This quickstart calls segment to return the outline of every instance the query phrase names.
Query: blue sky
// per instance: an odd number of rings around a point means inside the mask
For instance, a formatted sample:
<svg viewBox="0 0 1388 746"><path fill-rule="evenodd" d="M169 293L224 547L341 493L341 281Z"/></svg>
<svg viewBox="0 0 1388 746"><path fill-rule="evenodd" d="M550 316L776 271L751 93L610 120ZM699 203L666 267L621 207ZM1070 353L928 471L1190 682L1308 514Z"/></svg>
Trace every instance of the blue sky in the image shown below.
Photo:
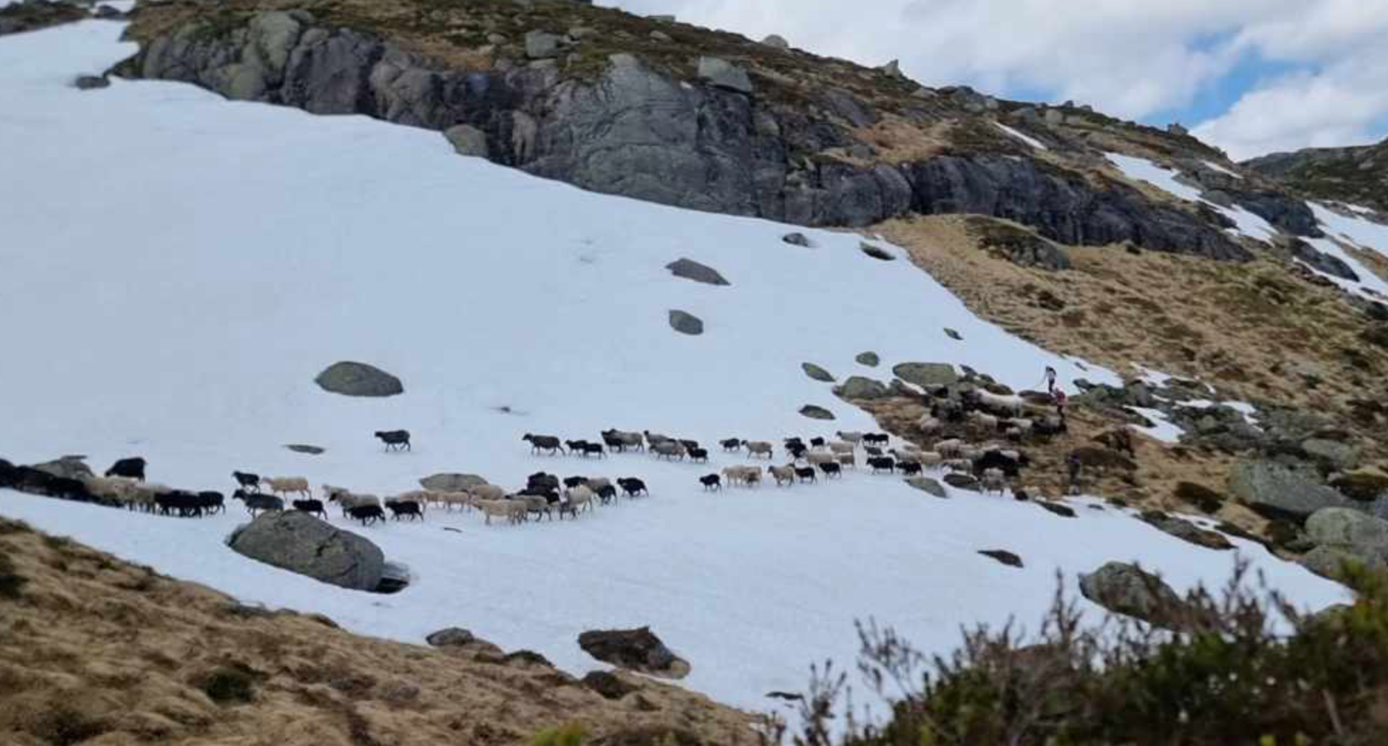
<svg viewBox="0 0 1388 746"><path fill-rule="evenodd" d="M1279 150L1376 142L1388 135L1388 32L1388 2L1373 0L1162 0L858 0L598 0L637 13L673 13L683 21L740 32L756 39L776 32L805 50L874 65L898 58L905 73L926 85L968 84L992 94L1015 99L1087 103L1108 114L1159 125L1178 120L1237 159Z"/></svg>

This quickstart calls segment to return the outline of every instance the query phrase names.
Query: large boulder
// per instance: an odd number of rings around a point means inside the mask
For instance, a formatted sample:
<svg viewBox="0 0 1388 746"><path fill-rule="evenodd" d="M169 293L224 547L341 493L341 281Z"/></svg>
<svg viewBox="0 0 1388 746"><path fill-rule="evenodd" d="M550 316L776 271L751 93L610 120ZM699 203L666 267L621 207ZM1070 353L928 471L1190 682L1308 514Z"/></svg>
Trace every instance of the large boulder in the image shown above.
<svg viewBox="0 0 1388 746"><path fill-rule="evenodd" d="M1159 626L1168 626L1173 614L1181 608L1183 602L1173 589L1158 577L1141 569L1135 565L1110 561L1094 572L1080 575L1080 590L1085 598L1113 612L1149 622Z"/></svg>
<svg viewBox="0 0 1388 746"><path fill-rule="evenodd" d="M750 95L755 89L746 71L738 66L718 57L701 56L698 63L698 76L714 86Z"/></svg>
<svg viewBox="0 0 1388 746"><path fill-rule="evenodd" d="M228 544L233 550L247 557L333 585L355 590L375 591L380 585L385 568L385 558L380 548L364 537L335 528L330 524L300 511L265 512L250 523L239 528L229 537Z"/></svg>
<svg viewBox="0 0 1388 746"><path fill-rule="evenodd" d="M939 363L929 363L907 362L893 366L893 373L899 378L909 383L926 388L933 388L952 385L958 382L958 375L953 366L949 364Z"/></svg>
<svg viewBox="0 0 1388 746"><path fill-rule="evenodd" d="M368 364L357 362L346 361L336 363L324 370L315 378L315 382L326 391L348 396L361 397L386 397L404 393L403 385L399 378Z"/></svg>
<svg viewBox="0 0 1388 746"><path fill-rule="evenodd" d="M687 258L682 258L666 265L666 269L670 270L675 276L710 285L719 286L726 286L731 285L716 269Z"/></svg>
<svg viewBox="0 0 1388 746"><path fill-rule="evenodd" d="M451 127L444 131L444 136L454 148L459 155L485 158L489 157L490 151L486 133L475 127L466 124L462 124Z"/></svg>
<svg viewBox="0 0 1388 746"><path fill-rule="evenodd" d="M1320 559L1326 559L1332 551L1336 560L1348 558L1375 568L1388 567L1388 521L1347 508L1328 508L1317 511L1306 522L1306 532L1309 539L1317 544ZM1324 563L1338 566L1339 562ZM1312 559L1311 566L1315 567L1316 561Z"/></svg>
<svg viewBox="0 0 1388 746"><path fill-rule="evenodd" d="M660 677L678 679L688 675L690 664L676 656L647 626L636 629L624 630L602 630L582 632L578 638L578 643L583 650L599 660L625 669Z"/></svg>
<svg viewBox="0 0 1388 746"><path fill-rule="evenodd" d="M1301 442L1301 447L1306 453L1331 465L1337 471L1350 471L1357 467L1360 461L1359 449L1352 445L1334 440L1319 438L1311 438Z"/></svg>
<svg viewBox="0 0 1388 746"><path fill-rule="evenodd" d="M1203 529L1191 522L1159 511L1146 511L1139 516L1141 520L1164 532L1189 543L1217 550L1229 550L1235 547L1222 533Z"/></svg>
<svg viewBox="0 0 1388 746"><path fill-rule="evenodd" d="M704 330L704 325L701 319L683 310L671 309L669 313L669 323L672 329L683 334L694 336L701 335Z"/></svg>
<svg viewBox="0 0 1388 746"><path fill-rule="evenodd" d="M1347 507L1348 500L1333 488L1314 481L1307 473L1276 462L1264 460L1245 460L1236 464L1228 479L1229 492L1258 512L1269 517L1302 520L1319 510L1330 507Z"/></svg>
<svg viewBox="0 0 1388 746"><path fill-rule="evenodd" d="M840 398L869 400L885 398L890 394L887 385L873 379L861 376L852 376L841 385L835 388L834 391Z"/></svg>
<svg viewBox="0 0 1388 746"><path fill-rule="evenodd" d="M533 59L545 59L557 56L560 48L561 36L537 30L531 30L525 36L525 47L527 56Z"/></svg>
<svg viewBox="0 0 1388 746"><path fill-rule="evenodd" d="M480 476L471 474L441 473L419 479L420 485L426 490L442 492L464 492L471 488L488 484L487 480Z"/></svg>
<svg viewBox="0 0 1388 746"><path fill-rule="evenodd" d="M65 456L58 459L33 465L32 468L55 477L78 480L94 476L93 472L81 456Z"/></svg>

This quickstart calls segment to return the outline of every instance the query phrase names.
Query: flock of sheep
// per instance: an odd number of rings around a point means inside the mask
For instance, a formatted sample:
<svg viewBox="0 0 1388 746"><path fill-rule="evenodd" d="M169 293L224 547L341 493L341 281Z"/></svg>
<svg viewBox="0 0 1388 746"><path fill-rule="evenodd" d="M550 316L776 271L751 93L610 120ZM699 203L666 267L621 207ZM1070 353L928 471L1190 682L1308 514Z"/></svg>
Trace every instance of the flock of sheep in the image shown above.
<svg viewBox="0 0 1388 746"><path fill-rule="evenodd" d="M841 478L845 469L857 469L859 460L875 474L921 475L925 469L970 475L984 492L1006 493L1010 482L1029 461L1015 443L1029 437L1064 431L1064 419L1037 413L1038 407L1017 396L999 395L978 387L962 397L950 397L946 390L926 394L937 399L916 425L926 440L934 439L928 449L907 441L891 448L889 434L838 431L835 439L790 437L779 444L787 459L783 465L733 465L697 478L706 490L760 486L764 475L781 487ZM477 484L460 491L415 490L384 498L324 484L316 500L305 477L269 477L238 471L233 473L237 486L231 498L242 502L251 515L290 508L328 519L328 505L340 507L343 516L369 526L390 516L397 520L423 520L428 507L481 511L488 525L495 518L514 524L533 519L574 517L615 500L619 489L630 498L649 493L643 480L631 476L614 483L605 478L569 477L564 479L542 472L530 475L525 488L513 491L489 484ZM188 492L145 481L145 460L132 458L119 460L102 477L90 476L80 480L84 490L108 503L142 511L182 517L198 517L226 511L225 496L215 491ZM609 429L601 432L601 442L562 439L551 435L524 434L533 454L566 455L602 459L613 453L647 452L657 459L708 463L710 451L695 440L675 438L648 431L632 432ZM745 453L748 459L775 460L777 446L771 442L729 438L718 442L723 453ZM1010 443L986 442L972 445L960 437L942 437L946 430L961 431L958 426L1004 437ZM409 435L404 431L376 432L389 449L408 448Z"/></svg>

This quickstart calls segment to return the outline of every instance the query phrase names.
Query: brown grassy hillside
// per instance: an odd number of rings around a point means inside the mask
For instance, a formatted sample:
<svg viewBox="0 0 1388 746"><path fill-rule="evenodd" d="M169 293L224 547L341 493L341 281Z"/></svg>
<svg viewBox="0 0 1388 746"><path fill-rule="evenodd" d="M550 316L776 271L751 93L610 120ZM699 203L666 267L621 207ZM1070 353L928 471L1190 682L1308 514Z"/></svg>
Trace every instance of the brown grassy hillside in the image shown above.
<svg viewBox="0 0 1388 746"><path fill-rule="evenodd" d="M633 691L610 701L567 674L523 656L507 656L485 642L442 651L349 634L324 617L249 608L205 587L176 581L66 540L37 533L20 523L0 519L0 743L17 746L160 744L274 746L379 746L527 744L542 730L578 723L590 735L586 743L637 745L650 743L707 744L755 743L748 716L678 688L624 675L619 678Z"/></svg>

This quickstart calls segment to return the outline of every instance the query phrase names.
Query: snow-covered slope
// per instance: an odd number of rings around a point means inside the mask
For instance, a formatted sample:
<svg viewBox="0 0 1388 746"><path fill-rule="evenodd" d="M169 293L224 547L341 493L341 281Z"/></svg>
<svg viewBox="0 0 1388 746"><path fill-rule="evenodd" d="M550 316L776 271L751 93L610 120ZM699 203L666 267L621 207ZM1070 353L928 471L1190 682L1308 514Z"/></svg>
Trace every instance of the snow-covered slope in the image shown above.
<svg viewBox="0 0 1388 746"><path fill-rule="evenodd" d="M427 523L364 530L415 576L410 589L389 598L336 590L237 557L220 544L242 514L199 521L165 519L2 493L0 511L184 578L208 583L249 600L325 612L353 630L412 641L441 626L461 625L508 648L531 647L572 671L594 666L573 640L585 628L649 624L694 665L687 684L732 704L761 709L767 690L799 688L812 660L853 657L853 619L875 615L933 650L953 646L960 623L1037 618L1051 597L1054 570L1088 571L1109 560L1139 560L1163 570L1177 587L1224 580L1234 557L1186 545L1110 509L1063 520L1028 504L964 494L937 501L891 478L855 473L832 485L705 494L694 478L744 458L724 455L709 466L658 463L641 454L597 462L529 456L525 431L594 438L602 427L656 430L709 442L731 436L769 439L873 426L799 369L808 360L843 376L874 372L854 363L855 353L874 349L888 366L906 360L966 363L1016 387L1035 386L1047 364L1062 377L1117 382L1110 373L1048 354L972 316L956 298L908 262L870 259L851 235L810 231L814 249L782 243L783 226L599 196L457 156L437 134L350 117L311 117L294 110L228 102L187 85L114 81L109 89L79 93L68 82L131 53L115 24L91 22L0 41L0 340L0 454L19 463L82 452L98 467L127 454L148 457L152 479L188 488L229 489L232 469L298 476L382 494L416 487L416 478L440 471L477 472L508 486L534 471L646 478L653 496L560 524L485 527L476 515L430 513ZM311 381L322 368L344 358L374 363L402 377L407 393L387 400L348 399L323 393ZM1338 587L1243 544L1273 583L1313 608L1341 599ZM713 287L674 278L662 266L683 256L719 269L733 285ZM370 433L394 427L413 431L414 452L385 455ZM676 335L666 322L672 307L703 317L703 336ZM1017 551L1028 566L1011 570L975 553L992 547ZM804 403L829 407L839 421L819 424L796 413ZM326 447L317 458L288 452L286 442Z"/></svg>

